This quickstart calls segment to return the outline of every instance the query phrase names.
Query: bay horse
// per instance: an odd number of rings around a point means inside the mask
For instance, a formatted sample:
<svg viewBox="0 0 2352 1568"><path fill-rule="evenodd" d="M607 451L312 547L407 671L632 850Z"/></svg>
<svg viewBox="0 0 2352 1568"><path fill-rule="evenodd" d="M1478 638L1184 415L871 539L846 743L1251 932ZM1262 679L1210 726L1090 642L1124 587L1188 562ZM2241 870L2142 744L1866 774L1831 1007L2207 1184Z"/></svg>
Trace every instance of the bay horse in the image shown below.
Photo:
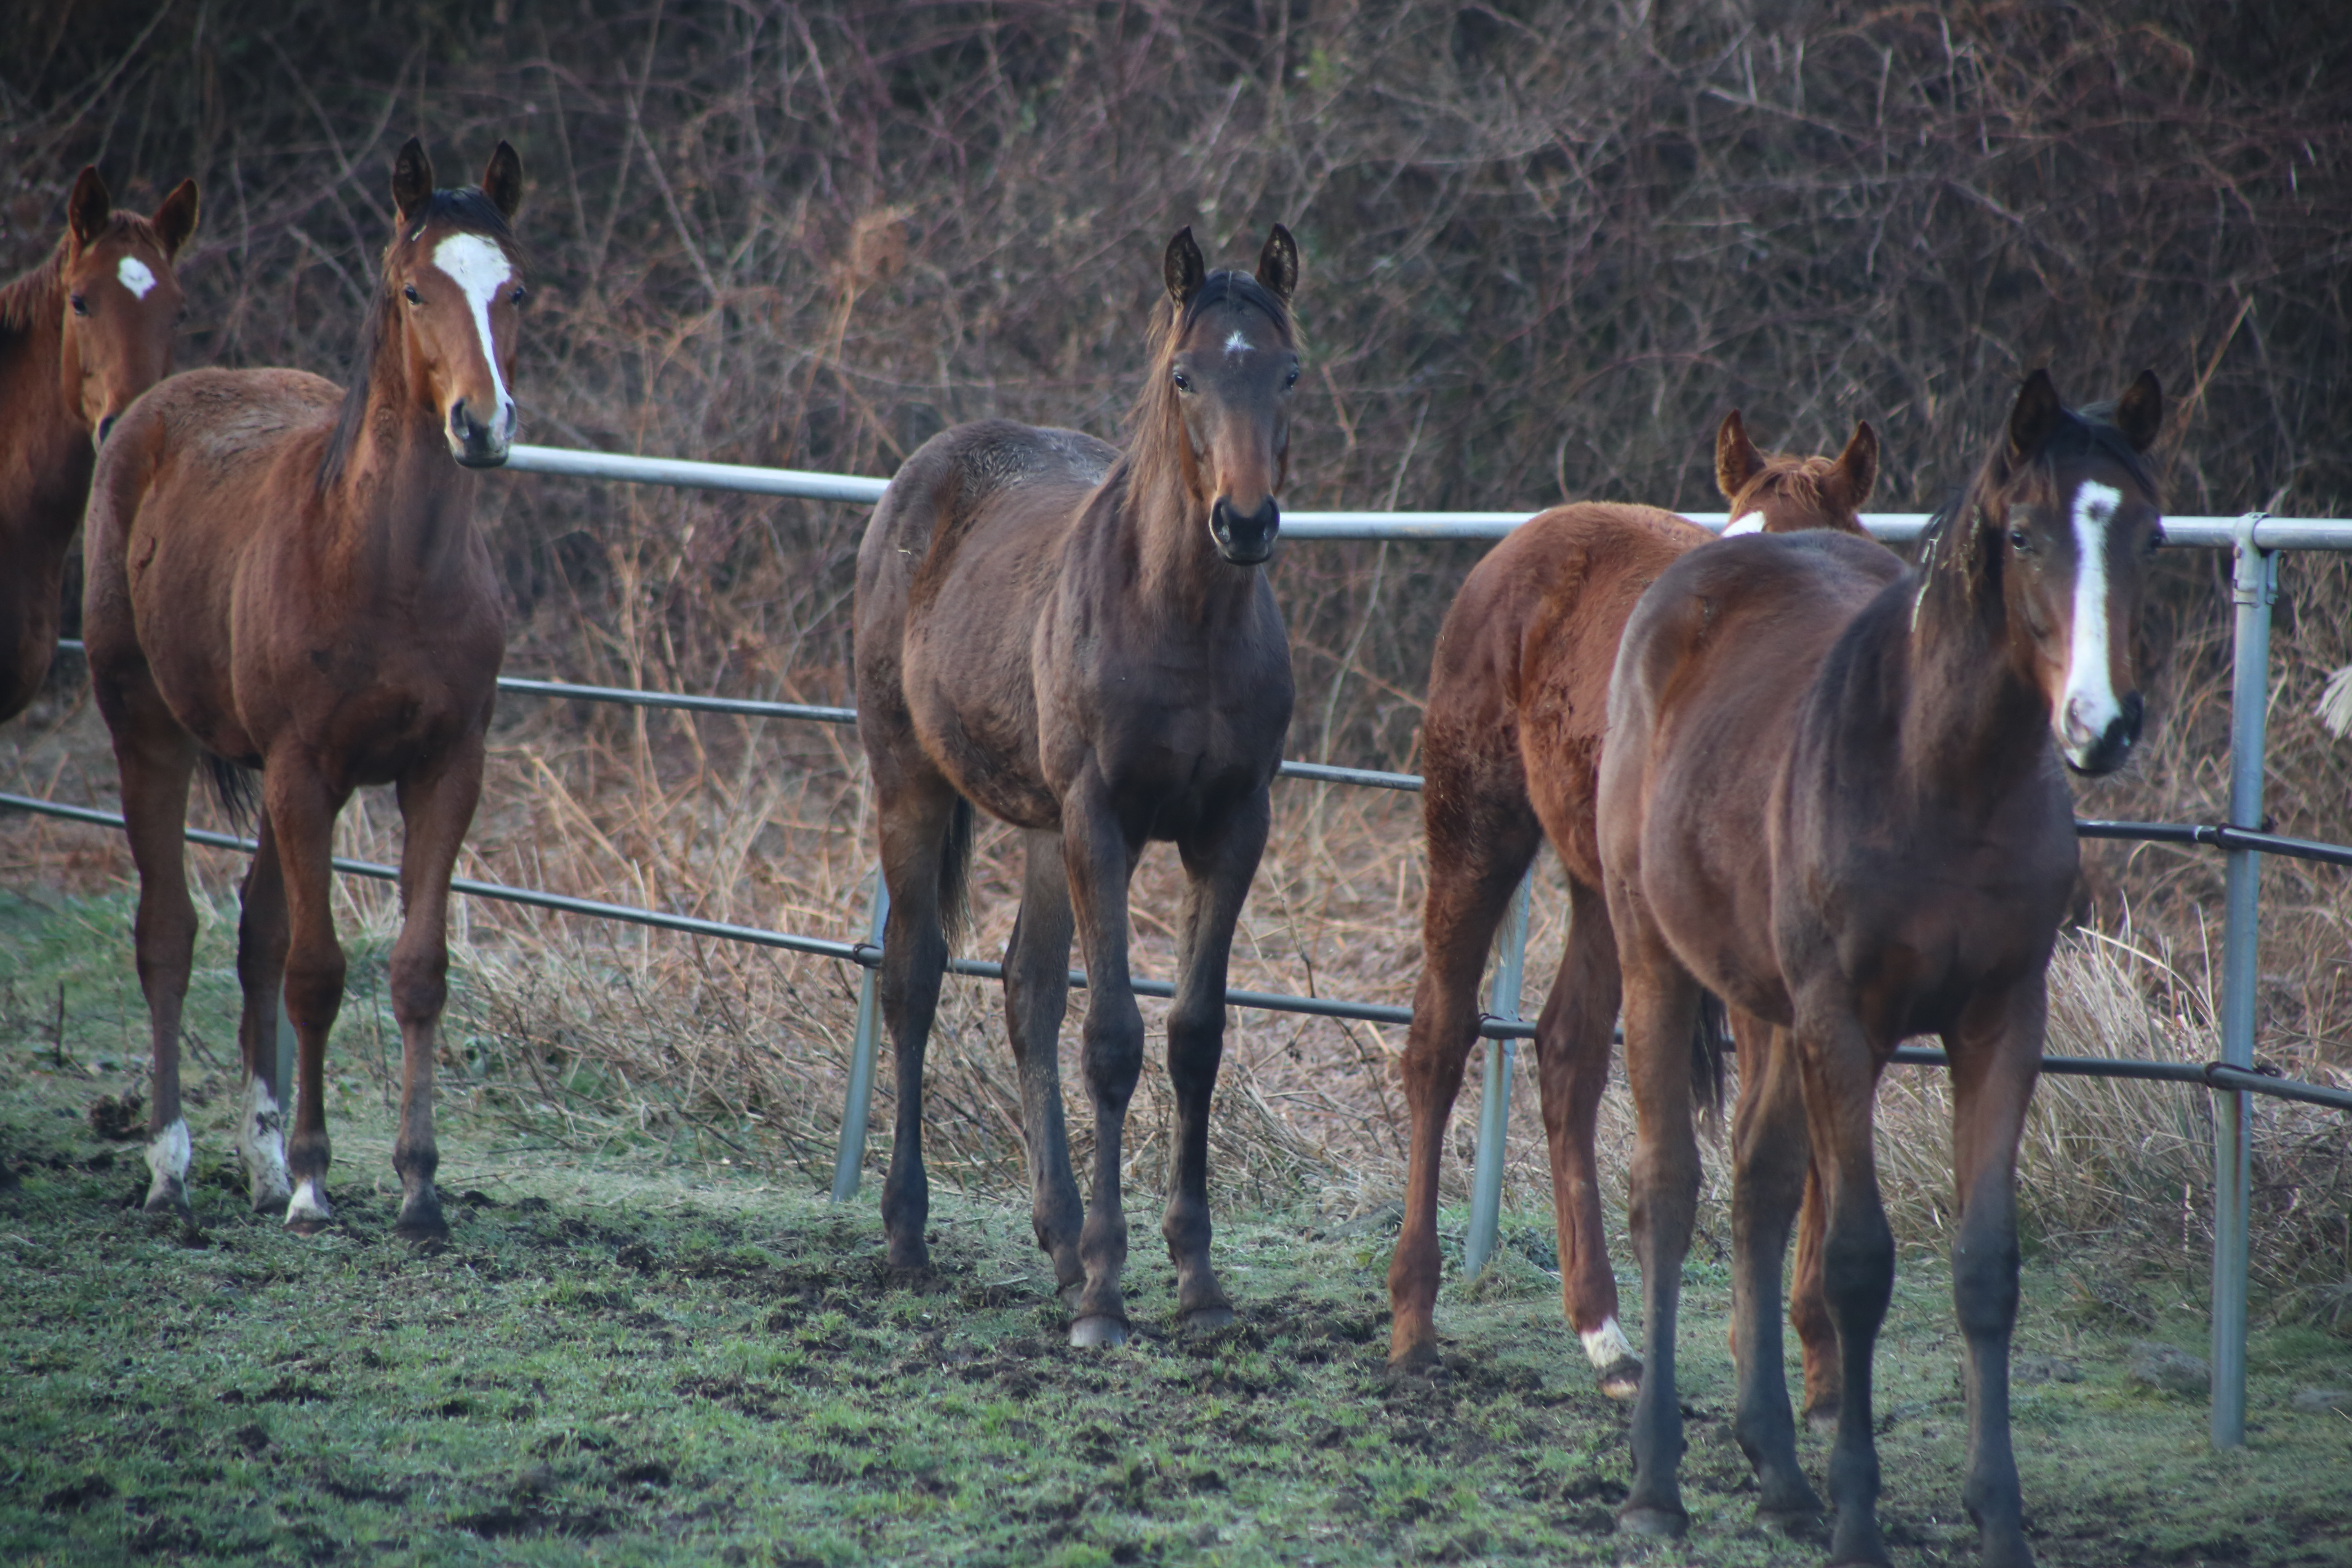
<svg viewBox="0 0 2352 1568"><path fill-rule="evenodd" d="M1021 1084L1035 1238L1075 1302L1073 1345L1115 1345L1128 1337L1119 1156L1124 1116L1141 1066L1144 1026L1130 987L1127 899L1133 870L1148 841L1174 841L1187 878L1166 1057L1176 1101L1176 1156L1162 1226L1187 1327L1214 1329L1234 1315L1210 1259L1206 1121L1223 1048L1226 973L1234 927L1269 831L1270 796L1294 699L1286 631L1262 568L1276 546L1299 347L1289 308L1299 264L1292 236L1276 225L1254 272L1208 269L1188 227L1170 241L1149 338L1150 366L1124 451L1077 432L983 420L941 432L908 459L877 505L858 556L853 637L859 734L875 779L883 875L889 897L879 989L898 1064L895 1135L881 1206L891 1267L924 1270L928 1186L920 1149L923 1057L966 873L974 805L1023 830L1026 866L1021 906L1004 961L1006 1014ZM1097 1131L1090 1200L1082 1213L1066 1141L1057 1055L1074 928L1087 973L1082 1059Z"/></svg>
<svg viewBox="0 0 2352 1568"><path fill-rule="evenodd" d="M85 634L95 691L112 736L140 892L134 943L153 1037L149 1211L188 1213L189 1141L178 1081L179 1024L195 932L181 842L192 772L204 759L220 780L259 770L258 850L243 886L238 946L245 1093L236 1136L254 1207L308 1235L331 1222L322 1063L346 974L329 898L333 822L357 786L394 784L403 818L402 926L390 957L390 992L403 1042L403 1094L394 1163L404 1187L395 1233L417 1240L446 1234L434 1183L433 1073L446 974L446 918L450 876L477 803L504 631L500 593L474 513L477 470L504 462L516 426L509 383L522 293L522 259L509 225L522 195L520 160L501 141L476 188L436 189L424 147L412 138L398 153L391 186L397 216L348 391L299 370L198 371L163 382L124 416L101 453L86 529ZM300 1053L293 1138L285 1142L274 1041L280 982Z"/></svg>
<svg viewBox="0 0 2352 1568"><path fill-rule="evenodd" d="M1621 1327L1598 1186L1594 1134L1620 1002L1619 965L1598 853L1593 807L1610 677L1625 623L1641 594L1677 558L1717 536L1669 511L1643 506L1580 502L1548 510L1515 530L1470 573L1442 626L1433 662L1423 735L1428 882L1423 911L1423 958L1402 1069L1412 1121L1405 1216L1390 1272L1392 1367L1412 1372L1437 1362L1433 1310L1442 1269L1437 1233L1438 1175L1447 1122L1477 1033L1479 977L1510 897L1547 838L1568 877L1571 913L1563 956L1536 1027L1535 1052L1553 1184L1564 1312L1608 1396L1629 1400L1639 1386L1640 1363ZM1878 438L1862 421L1838 458L1759 453L1734 409L1717 431L1716 479L1732 514L1727 533L1830 528L1854 533L1877 475ZM1833 1405L1833 1331L1816 1300L1801 1288L1797 1316L1815 1400ZM1801 1247L1801 1279L1818 1279Z"/></svg>
<svg viewBox="0 0 2352 1568"><path fill-rule="evenodd" d="M1699 1180L1687 1047L1703 986L1770 1027L1759 1060L1743 1067L1732 1139L1737 1437L1759 1475L1759 1513L1770 1523L1810 1521L1822 1505L1798 1465L1778 1328L1781 1258L1811 1162L1825 1205L1822 1284L1842 1361L1843 1395L1829 1469L1834 1563L1884 1563L1870 1381L1874 1341L1891 1294L1895 1247L1878 1193L1872 1141L1876 1079L1904 1037L1939 1035L1951 1062L1958 1217L1951 1258L1970 1430L1965 1500L1987 1565L2031 1563L2009 1431L2008 1349L2019 1300L2014 1158L2043 1046L2047 964L2075 881L2078 853L2063 767L2095 776L2123 764L2142 726L2135 645L2145 580L2163 528L2147 452L2163 418L2160 385L2144 371L2110 407L2072 412L2042 370L2028 376L1990 454L1912 570L1874 542L1834 533L1734 539L1689 552L1668 568L1633 610L1613 673L1598 799L1601 858L1624 975L1626 1055L1639 1120L1631 1207L1651 1358L1633 1415L1633 1484L1618 1514L1622 1531L1673 1535L1687 1527L1675 1476L1682 1446L1674 1364L1678 1291Z"/></svg>
<svg viewBox="0 0 2352 1568"><path fill-rule="evenodd" d="M47 676L58 634L61 583L69 543L83 513L98 447L130 403L168 373L184 298L173 267L198 224L199 191L194 179L181 181L149 217L117 210L97 168L84 167L70 191L66 230L42 266L0 289L0 560L11 564L0 576L0 722L25 710Z"/></svg>

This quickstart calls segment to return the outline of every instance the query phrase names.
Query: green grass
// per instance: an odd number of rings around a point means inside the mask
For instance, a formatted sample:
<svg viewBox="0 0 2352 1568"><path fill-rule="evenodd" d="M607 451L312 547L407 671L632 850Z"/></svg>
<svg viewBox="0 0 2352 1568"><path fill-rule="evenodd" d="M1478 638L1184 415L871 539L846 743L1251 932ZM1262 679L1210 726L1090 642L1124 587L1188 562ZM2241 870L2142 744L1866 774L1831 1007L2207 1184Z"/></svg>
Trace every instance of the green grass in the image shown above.
<svg viewBox="0 0 2352 1568"><path fill-rule="evenodd" d="M102 1145L83 1120L92 1099L131 1087L121 1037L142 1037L119 900L1 900L0 1226L0 1562L24 1563L204 1561L687 1563L1370 1563L1405 1561L1752 1564L1819 1563L1820 1550L1759 1532L1747 1466L1730 1437L1724 1268L1703 1256L1690 1268L1685 1355L1691 1537L1676 1548L1621 1542L1609 1528L1627 1473L1623 1410L1598 1397L1540 1270L1510 1252L1475 1294L1450 1288L1440 1308L1452 1373L1437 1384L1385 1379L1387 1237L1322 1237L1309 1215L1221 1215L1218 1255L1244 1321L1205 1343L1172 1332L1172 1276L1152 1237L1155 1205L1136 1194L1132 1300L1143 1337L1118 1352L1073 1352L1022 1206L944 1194L935 1202L937 1281L920 1291L885 1281L872 1190L838 1210L813 1197L808 1178L737 1165L592 1158L528 1137L453 1094L442 1127L452 1244L430 1256L391 1241L390 1127L347 1012L334 1110L341 1228L309 1241L245 1214L226 1141L234 1076L198 1065L196 1199L205 1245L122 1206L145 1173L135 1144ZM2069 1359L2083 1378L2020 1387L2014 1425L2031 1525L2045 1564L2352 1562L2352 1420L2288 1404L2295 1388L2352 1384L2352 1346L2308 1328L2257 1335L2250 1445L2230 1456L2209 1449L2202 1402L2132 1386L2122 1345L2151 1333L2203 1351L2187 1283L2141 1279L2157 1329L2116 1318L2083 1283L2098 1256L2070 1252L2032 1264L2019 1351ZM1934 1258L1906 1258L1880 1356L1884 1520L1901 1564L1967 1562L1974 1540L1958 1501L1964 1423L1945 1271ZM190 1026L225 1041L234 1005L215 927ZM49 1037L58 980L68 984L67 1065Z"/></svg>

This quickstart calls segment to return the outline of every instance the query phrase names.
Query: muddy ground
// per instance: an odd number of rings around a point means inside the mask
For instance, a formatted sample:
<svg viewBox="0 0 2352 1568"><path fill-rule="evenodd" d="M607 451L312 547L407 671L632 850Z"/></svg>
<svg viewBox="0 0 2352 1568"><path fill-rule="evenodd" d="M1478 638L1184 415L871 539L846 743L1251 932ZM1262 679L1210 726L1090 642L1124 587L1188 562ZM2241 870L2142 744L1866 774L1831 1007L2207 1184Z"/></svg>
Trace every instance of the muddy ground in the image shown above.
<svg viewBox="0 0 2352 1568"><path fill-rule="evenodd" d="M91 1106L139 1087L135 1031L79 992L61 1052L22 954L42 949L65 900L0 910L0 936L15 944L0 1049L0 1562L28 1564L125 1562L1128 1564L1459 1563L1819 1563L1820 1547L1762 1534L1729 1423L1726 1272L1703 1247L1685 1297L1690 1539L1667 1547L1616 1538L1611 1511L1627 1479L1623 1410L1600 1397L1557 1313L1544 1215L1510 1215L1507 1253L1475 1293L1447 1288L1448 1373L1434 1382L1385 1376L1387 1226L1301 1210L1220 1215L1219 1257L1243 1322L1202 1342L1178 1336L1149 1196L1133 1198L1136 1342L1116 1352L1075 1352L1021 1205L945 1193L935 1202L935 1279L894 1281L883 1271L874 1186L835 1209L804 1173L637 1150L591 1155L532 1133L453 1086L442 1123L451 1243L425 1252L389 1238L396 1200L382 1089L345 1062L332 1100L340 1227L307 1241L246 1213L227 1141L235 1084L216 1043L194 1061L198 1234L125 1207L145 1177L138 1148L92 1130ZM2230 1456L2208 1448L2203 1399L2135 1383L2126 1344L2155 1338L2201 1354L2200 1287L2076 1247L2029 1263L2015 1428L2032 1532L2045 1565L2352 1563L2352 1416L2294 1403L2300 1390L2352 1385L2352 1344L2309 1326L2257 1332L2250 1445ZM1944 1268L1924 1254L1906 1257L1881 1354L1885 1525L1902 1565L1967 1563L1974 1537L1958 1503L1964 1418ZM1825 1445L1809 1433L1803 1451L1818 1479Z"/></svg>

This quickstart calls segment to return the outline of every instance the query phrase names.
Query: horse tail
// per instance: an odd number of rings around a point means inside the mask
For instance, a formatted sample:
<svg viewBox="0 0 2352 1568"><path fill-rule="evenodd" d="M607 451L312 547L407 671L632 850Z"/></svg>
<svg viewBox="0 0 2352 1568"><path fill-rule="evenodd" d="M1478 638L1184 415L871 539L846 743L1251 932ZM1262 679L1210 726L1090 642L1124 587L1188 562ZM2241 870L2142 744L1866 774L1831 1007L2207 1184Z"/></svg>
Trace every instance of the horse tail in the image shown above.
<svg viewBox="0 0 2352 1568"><path fill-rule="evenodd" d="M969 872L975 835L975 816L971 802L960 795L955 800L942 842L939 868L939 910L942 931L951 948L968 927L970 915Z"/></svg>
<svg viewBox="0 0 2352 1568"><path fill-rule="evenodd" d="M213 795L235 833L241 837L248 835L257 820L260 799L254 772L221 756L208 752L202 756Z"/></svg>
<svg viewBox="0 0 2352 1568"><path fill-rule="evenodd" d="M1690 1079L1694 1101L1708 1126L1718 1125L1723 1108L1725 1082L1724 1058L1733 1043L1729 1033L1727 1005L1714 993L1702 989L1691 1045Z"/></svg>

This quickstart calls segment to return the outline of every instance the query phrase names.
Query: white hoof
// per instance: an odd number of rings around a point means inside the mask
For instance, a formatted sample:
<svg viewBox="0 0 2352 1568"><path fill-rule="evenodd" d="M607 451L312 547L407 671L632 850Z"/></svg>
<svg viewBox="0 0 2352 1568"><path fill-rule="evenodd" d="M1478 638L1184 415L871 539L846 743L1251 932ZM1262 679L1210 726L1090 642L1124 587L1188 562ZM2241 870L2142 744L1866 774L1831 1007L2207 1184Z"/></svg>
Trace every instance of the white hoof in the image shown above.
<svg viewBox="0 0 2352 1568"><path fill-rule="evenodd" d="M187 1208L186 1179L192 1162L192 1143L184 1118L175 1120L150 1140L145 1157L152 1172L152 1183L144 1205L149 1212Z"/></svg>

